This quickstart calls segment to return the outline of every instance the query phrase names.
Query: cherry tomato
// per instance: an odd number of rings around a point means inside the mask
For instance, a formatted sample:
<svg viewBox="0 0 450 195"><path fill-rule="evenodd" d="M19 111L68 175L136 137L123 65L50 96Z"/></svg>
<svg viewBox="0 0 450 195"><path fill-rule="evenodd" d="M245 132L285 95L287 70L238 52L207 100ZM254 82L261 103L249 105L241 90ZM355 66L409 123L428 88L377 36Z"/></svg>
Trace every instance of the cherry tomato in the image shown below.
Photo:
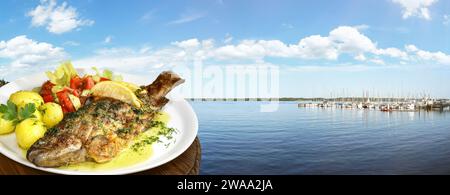
<svg viewBox="0 0 450 195"><path fill-rule="evenodd" d="M56 94L58 98L60 104L62 108L64 113L68 113L76 111L71 101L70 100L69 95L68 97L69 92L65 90L64 90L57 93Z"/></svg>
<svg viewBox="0 0 450 195"><path fill-rule="evenodd" d="M53 95L51 94L47 94L49 95L44 95L42 96L45 103L52 102L54 101Z"/></svg>
<svg viewBox="0 0 450 195"><path fill-rule="evenodd" d="M100 80L100 82L105 81L110 81L110 79L103 77L101 77Z"/></svg>
<svg viewBox="0 0 450 195"><path fill-rule="evenodd" d="M54 84L49 81L48 81L44 83L41 88L40 95L43 96L48 95L52 95L52 91L51 91L54 85Z"/></svg>
<svg viewBox="0 0 450 195"><path fill-rule="evenodd" d="M82 88L83 84L83 80L79 77L77 76L75 76L71 79L70 84L70 88L74 89L78 89Z"/></svg>
<svg viewBox="0 0 450 195"><path fill-rule="evenodd" d="M84 89L87 89L88 90L93 88L95 84L95 83L92 77L90 76L88 76L83 79Z"/></svg>

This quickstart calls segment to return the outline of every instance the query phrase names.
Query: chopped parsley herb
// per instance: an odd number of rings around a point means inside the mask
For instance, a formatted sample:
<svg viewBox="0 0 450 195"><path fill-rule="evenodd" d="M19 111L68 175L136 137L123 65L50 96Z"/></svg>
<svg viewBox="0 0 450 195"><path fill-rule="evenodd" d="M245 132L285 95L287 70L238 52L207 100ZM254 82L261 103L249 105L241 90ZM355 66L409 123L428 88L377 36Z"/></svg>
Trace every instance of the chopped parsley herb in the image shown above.
<svg viewBox="0 0 450 195"><path fill-rule="evenodd" d="M162 121L151 121L150 124L151 129L152 128L159 127L163 128L165 125Z"/></svg>
<svg viewBox="0 0 450 195"><path fill-rule="evenodd" d="M52 128L51 128L46 131L46 135L52 135L57 133L58 132L58 128L54 127Z"/></svg>
<svg viewBox="0 0 450 195"><path fill-rule="evenodd" d="M150 136L148 137L147 137L132 145L132 149L136 152L140 151L143 148L141 147L145 147L145 146L153 144L155 142L159 141L159 137L157 136Z"/></svg>
<svg viewBox="0 0 450 195"><path fill-rule="evenodd" d="M110 109L115 110L119 110L121 108L121 104L117 103L114 103L110 104Z"/></svg>
<svg viewBox="0 0 450 195"><path fill-rule="evenodd" d="M65 116L66 120L72 120L79 117L80 116L82 115L80 114L84 112L80 111L80 110L84 108L81 108L78 112L73 112L69 113Z"/></svg>
<svg viewBox="0 0 450 195"><path fill-rule="evenodd" d="M98 101L94 111L94 115L98 116L103 115L109 112L109 108L108 103L107 101Z"/></svg>
<svg viewBox="0 0 450 195"><path fill-rule="evenodd" d="M126 134L131 132L131 128L120 128L122 129L118 129L116 132L119 134Z"/></svg>
<svg viewBox="0 0 450 195"><path fill-rule="evenodd" d="M132 110L136 115L140 115L144 114L143 110L139 109L133 107Z"/></svg>
<svg viewBox="0 0 450 195"><path fill-rule="evenodd" d="M177 133L177 130L174 128L170 128L166 126L166 124L161 121L151 121L150 126L152 128L159 128L159 131L158 131L156 136L150 136L146 137L143 139L132 145L132 149L136 152L140 151L144 146L150 145L156 142L161 142L160 137L164 137L168 140L174 139L173 138L173 133ZM166 143L165 146L167 147L172 143Z"/></svg>

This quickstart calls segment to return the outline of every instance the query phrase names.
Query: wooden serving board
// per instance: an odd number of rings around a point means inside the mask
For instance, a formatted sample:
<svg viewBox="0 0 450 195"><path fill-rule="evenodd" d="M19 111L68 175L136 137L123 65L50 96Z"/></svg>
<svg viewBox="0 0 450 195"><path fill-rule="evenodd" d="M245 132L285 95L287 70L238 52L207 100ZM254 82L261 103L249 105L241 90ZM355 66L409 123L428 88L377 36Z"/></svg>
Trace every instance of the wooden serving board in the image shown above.
<svg viewBox="0 0 450 195"><path fill-rule="evenodd" d="M199 175L199 170L201 158L201 148L200 143L198 137L197 137L189 148L182 154L173 160L165 164L158 167L134 174L143 175ZM0 175L42 175L53 174L46 172L31 168L16 162L0 154Z"/></svg>

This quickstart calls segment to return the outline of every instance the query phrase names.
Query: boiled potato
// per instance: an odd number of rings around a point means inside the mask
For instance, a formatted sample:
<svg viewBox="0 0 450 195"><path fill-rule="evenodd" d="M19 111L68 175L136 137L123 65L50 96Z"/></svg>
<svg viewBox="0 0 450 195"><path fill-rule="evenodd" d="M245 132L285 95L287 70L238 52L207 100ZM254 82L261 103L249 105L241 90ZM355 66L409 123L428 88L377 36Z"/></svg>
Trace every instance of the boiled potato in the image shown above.
<svg viewBox="0 0 450 195"><path fill-rule="evenodd" d="M36 110L34 113L35 118L39 120L40 121L44 120L43 119L43 116L41 112L37 109Z"/></svg>
<svg viewBox="0 0 450 195"><path fill-rule="evenodd" d="M33 103L35 104L37 108L43 105L44 104L44 100L43 99L38 93L31 91L19 91L14 93L10 96L9 100L19 107L22 107L29 103Z"/></svg>
<svg viewBox="0 0 450 195"><path fill-rule="evenodd" d="M13 121L6 120L2 118L4 114L0 113L0 135L5 134L7 134L13 132L15 128Z"/></svg>
<svg viewBox="0 0 450 195"><path fill-rule="evenodd" d="M35 118L30 118L25 120L24 120L17 125L15 130L16 136L17 141L19 146L24 149L28 149L35 142L42 137L43 137L47 129L45 128L44 123L39 120Z"/></svg>
<svg viewBox="0 0 450 195"><path fill-rule="evenodd" d="M42 121L42 119L43 117L41 112L36 108L35 112L33 113L34 117L35 118L41 121ZM19 106L18 109L20 109L24 106ZM22 118L18 117L22 120L24 119Z"/></svg>
<svg viewBox="0 0 450 195"><path fill-rule="evenodd" d="M9 99L12 102L17 106L18 110L22 109L24 107L28 104L31 103L35 104L36 110L34 113L35 118L42 120L42 115L39 111L38 108L42 105L44 104L43 98L37 93L32 91L19 91L17 92L12 94Z"/></svg>
<svg viewBox="0 0 450 195"><path fill-rule="evenodd" d="M63 118L64 117L62 109L60 105L55 103L49 102L50 103L45 103L41 108L41 110L43 114L42 120L46 126L47 128L51 128L58 124Z"/></svg>

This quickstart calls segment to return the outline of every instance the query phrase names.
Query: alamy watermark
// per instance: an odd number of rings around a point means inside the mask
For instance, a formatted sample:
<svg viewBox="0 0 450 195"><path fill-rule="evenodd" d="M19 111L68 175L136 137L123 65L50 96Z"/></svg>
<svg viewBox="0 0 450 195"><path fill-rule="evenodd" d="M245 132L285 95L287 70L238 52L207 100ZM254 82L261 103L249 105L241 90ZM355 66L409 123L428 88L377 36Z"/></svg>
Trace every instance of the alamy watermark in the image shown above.
<svg viewBox="0 0 450 195"><path fill-rule="evenodd" d="M274 65L265 63L249 65L203 65L202 60L194 61L193 67L179 66L174 67L174 71L181 75L187 81L177 90L186 97L199 99L220 100L230 101L239 100L261 101L260 112L274 112L278 110L279 102L279 67Z"/></svg>

